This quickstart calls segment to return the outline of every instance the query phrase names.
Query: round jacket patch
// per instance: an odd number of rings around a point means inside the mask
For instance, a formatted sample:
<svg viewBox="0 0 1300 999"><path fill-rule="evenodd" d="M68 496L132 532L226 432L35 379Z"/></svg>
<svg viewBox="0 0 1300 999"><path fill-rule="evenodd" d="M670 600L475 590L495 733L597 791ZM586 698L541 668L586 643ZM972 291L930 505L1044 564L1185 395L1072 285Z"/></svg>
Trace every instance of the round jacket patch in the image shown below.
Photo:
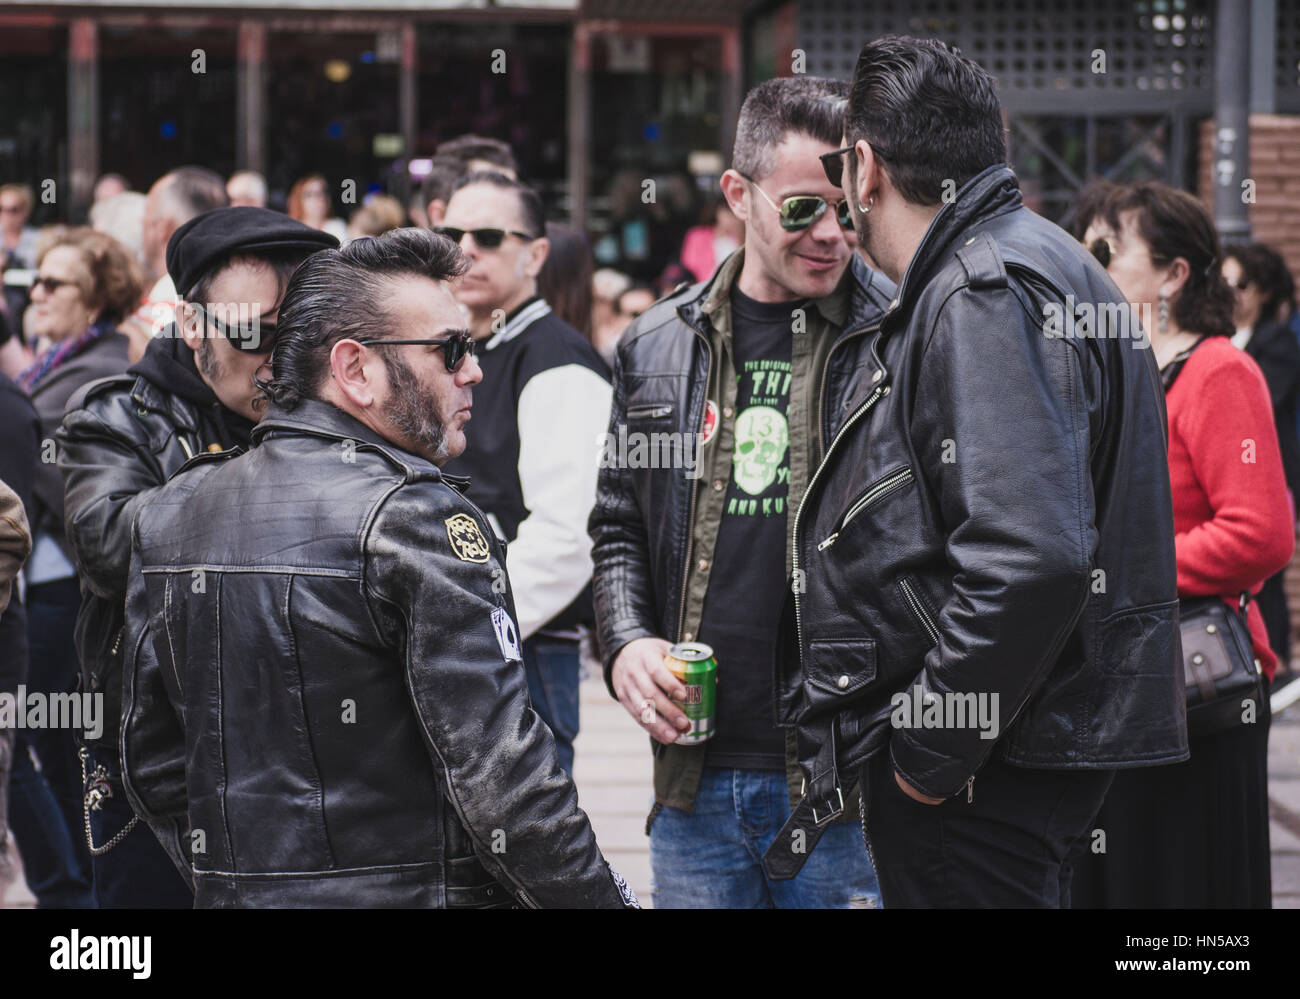
<svg viewBox="0 0 1300 999"><path fill-rule="evenodd" d="M719 410L717 404L711 400L707 400L703 426L700 441L700 446L708 443L716 433L719 417Z"/></svg>
<svg viewBox="0 0 1300 999"><path fill-rule="evenodd" d="M445 524L452 551L460 560L477 563L485 563L489 556L489 545L475 520L467 514L460 513L446 519Z"/></svg>

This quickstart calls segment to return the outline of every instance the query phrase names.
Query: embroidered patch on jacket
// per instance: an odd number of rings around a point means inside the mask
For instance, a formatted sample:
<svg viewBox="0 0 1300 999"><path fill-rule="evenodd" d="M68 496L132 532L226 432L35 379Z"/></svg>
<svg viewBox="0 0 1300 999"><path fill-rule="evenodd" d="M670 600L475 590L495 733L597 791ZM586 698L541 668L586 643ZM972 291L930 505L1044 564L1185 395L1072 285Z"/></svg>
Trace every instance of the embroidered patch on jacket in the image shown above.
<svg viewBox="0 0 1300 999"><path fill-rule="evenodd" d="M636 909L640 909L639 901L622 876L610 866L609 869L618 890L625 904Z"/></svg>
<svg viewBox="0 0 1300 999"><path fill-rule="evenodd" d="M517 628L504 608L498 607L491 612L491 618L497 640L504 658L508 661L523 661Z"/></svg>
<svg viewBox="0 0 1300 999"><path fill-rule="evenodd" d="M445 524L450 543L454 554L461 560L476 563L485 563L490 555L488 543L476 521L467 514L460 513L446 519Z"/></svg>

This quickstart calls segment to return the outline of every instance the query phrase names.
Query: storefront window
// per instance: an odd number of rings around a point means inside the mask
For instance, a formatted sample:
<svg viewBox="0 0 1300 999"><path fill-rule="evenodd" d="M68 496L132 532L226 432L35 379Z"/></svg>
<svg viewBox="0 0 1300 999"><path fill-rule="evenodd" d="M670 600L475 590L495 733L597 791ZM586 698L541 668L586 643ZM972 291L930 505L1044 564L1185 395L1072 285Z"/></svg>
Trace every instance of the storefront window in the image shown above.
<svg viewBox="0 0 1300 999"><path fill-rule="evenodd" d="M471 132L509 142L519 163L521 178L538 189L554 216L566 179L568 125L567 120L568 63L572 30L568 24L512 24L478 23L471 25L427 24L419 26L418 155L429 156L440 142Z"/></svg>
<svg viewBox="0 0 1300 999"><path fill-rule="evenodd" d="M591 221L598 265L613 266L643 280L655 280L678 256L685 231L700 221L731 151L721 149L722 41L717 35L600 35L593 42L591 185L593 191Z"/></svg>
<svg viewBox="0 0 1300 999"><path fill-rule="evenodd" d="M202 165L225 176L235 170L236 38L234 27L216 27L196 22L188 26L171 23L128 27L100 24L99 35L100 124L100 173L115 172L124 175L136 190L147 191L154 181L169 170L188 164Z"/></svg>
<svg viewBox="0 0 1300 999"><path fill-rule="evenodd" d="M314 173L325 175L334 216L346 219L372 187L386 188L393 163L403 156L399 112L400 76L400 32L394 29L380 32L269 32L266 43L267 115L265 136L267 176L272 202L282 207L295 180Z"/></svg>
<svg viewBox="0 0 1300 999"><path fill-rule="evenodd" d="M0 103L0 183L24 183L37 195L31 223L36 226L63 220L67 213L58 192L66 190L68 34L67 28L35 28L0 26L0 93L5 97ZM42 202L42 188L46 180L54 180L54 203Z"/></svg>

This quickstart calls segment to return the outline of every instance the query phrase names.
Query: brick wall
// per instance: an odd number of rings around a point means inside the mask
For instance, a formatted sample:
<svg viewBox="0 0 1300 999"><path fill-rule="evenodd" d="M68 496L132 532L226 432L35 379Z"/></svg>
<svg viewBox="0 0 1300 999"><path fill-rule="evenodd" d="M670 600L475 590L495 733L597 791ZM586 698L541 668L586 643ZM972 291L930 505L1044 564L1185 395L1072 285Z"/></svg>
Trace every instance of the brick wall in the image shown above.
<svg viewBox="0 0 1300 999"><path fill-rule="evenodd" d="M1294 276L1300 281L1300 116L1251 114L1250 167L1248 176L1256 182L1256 201L1249 209L1253 240L1270 245L1283 255ZM1292 662L1300 664L1300 551L1299 544L1297 553L1287 571L1286 583L1292 621ZM1212 210L1213 120L1201 123L1198 193Z"/></svg>
<svg viewBox="0 0 1300 999"><path fill-rule="evenodd" d="M1300 116L1252 114L1250 118L1250 168L1248 176L1256 182L1255 203L1248 208L1253 239L1270 245L1284 256L1293 274L1300 279ZM1201 125L1198 188L1198 193L1212 210L1213 120L1207 120Z"/></svg>

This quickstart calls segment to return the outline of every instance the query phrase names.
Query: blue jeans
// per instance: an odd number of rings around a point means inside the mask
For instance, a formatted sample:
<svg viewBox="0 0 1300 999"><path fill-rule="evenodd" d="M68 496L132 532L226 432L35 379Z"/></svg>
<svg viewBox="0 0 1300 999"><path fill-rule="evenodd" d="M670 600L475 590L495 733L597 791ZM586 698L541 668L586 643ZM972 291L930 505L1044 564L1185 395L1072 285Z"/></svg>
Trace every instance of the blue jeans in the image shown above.
<svg viewBox="0 0 1300 999"><path fill-rule="evenodd" d="M785 772L705 767L692 812L663 805L649 828L654 908L881 908L880 891L857 821L832 822L794 880L770 881L761 866L762 855L790 816L789 795Z"/></svg>
<svg viewBox="0 0 1300 999"><path fill-rule="evenodd" d="M168 909L193 907L193 892L187 881L183 879L147 824L140 820L110 851L93 857L95 898L99 908ZM95 846L101 848L130 823L134 813L122 787L117 763L111 751L94 750L88 763L88 773L93 772L95 764L104 764L112 794L90 813Z"/></svg>
<svg viewBox="0 0 1300 999"><path fill-rule="evenodd" d="M17 729L9 794L9 826L21 856L25 878L39 908L94 908L91 860L85 841L80 769L74 733L66 728ZM60 694L73 691L79 670L73 635L80 602L80 588L75 577L28 587L27 622L29 657L27 693Z"/></svg>
<svg viewBox="0 0 1300 999"><path fill-rule="evenodd" d="M534 710L553 732L561 767L572 775L574 756L573 742L579 730L579 642L533 636L523 643L524 662L530 700Z"/></svg>

